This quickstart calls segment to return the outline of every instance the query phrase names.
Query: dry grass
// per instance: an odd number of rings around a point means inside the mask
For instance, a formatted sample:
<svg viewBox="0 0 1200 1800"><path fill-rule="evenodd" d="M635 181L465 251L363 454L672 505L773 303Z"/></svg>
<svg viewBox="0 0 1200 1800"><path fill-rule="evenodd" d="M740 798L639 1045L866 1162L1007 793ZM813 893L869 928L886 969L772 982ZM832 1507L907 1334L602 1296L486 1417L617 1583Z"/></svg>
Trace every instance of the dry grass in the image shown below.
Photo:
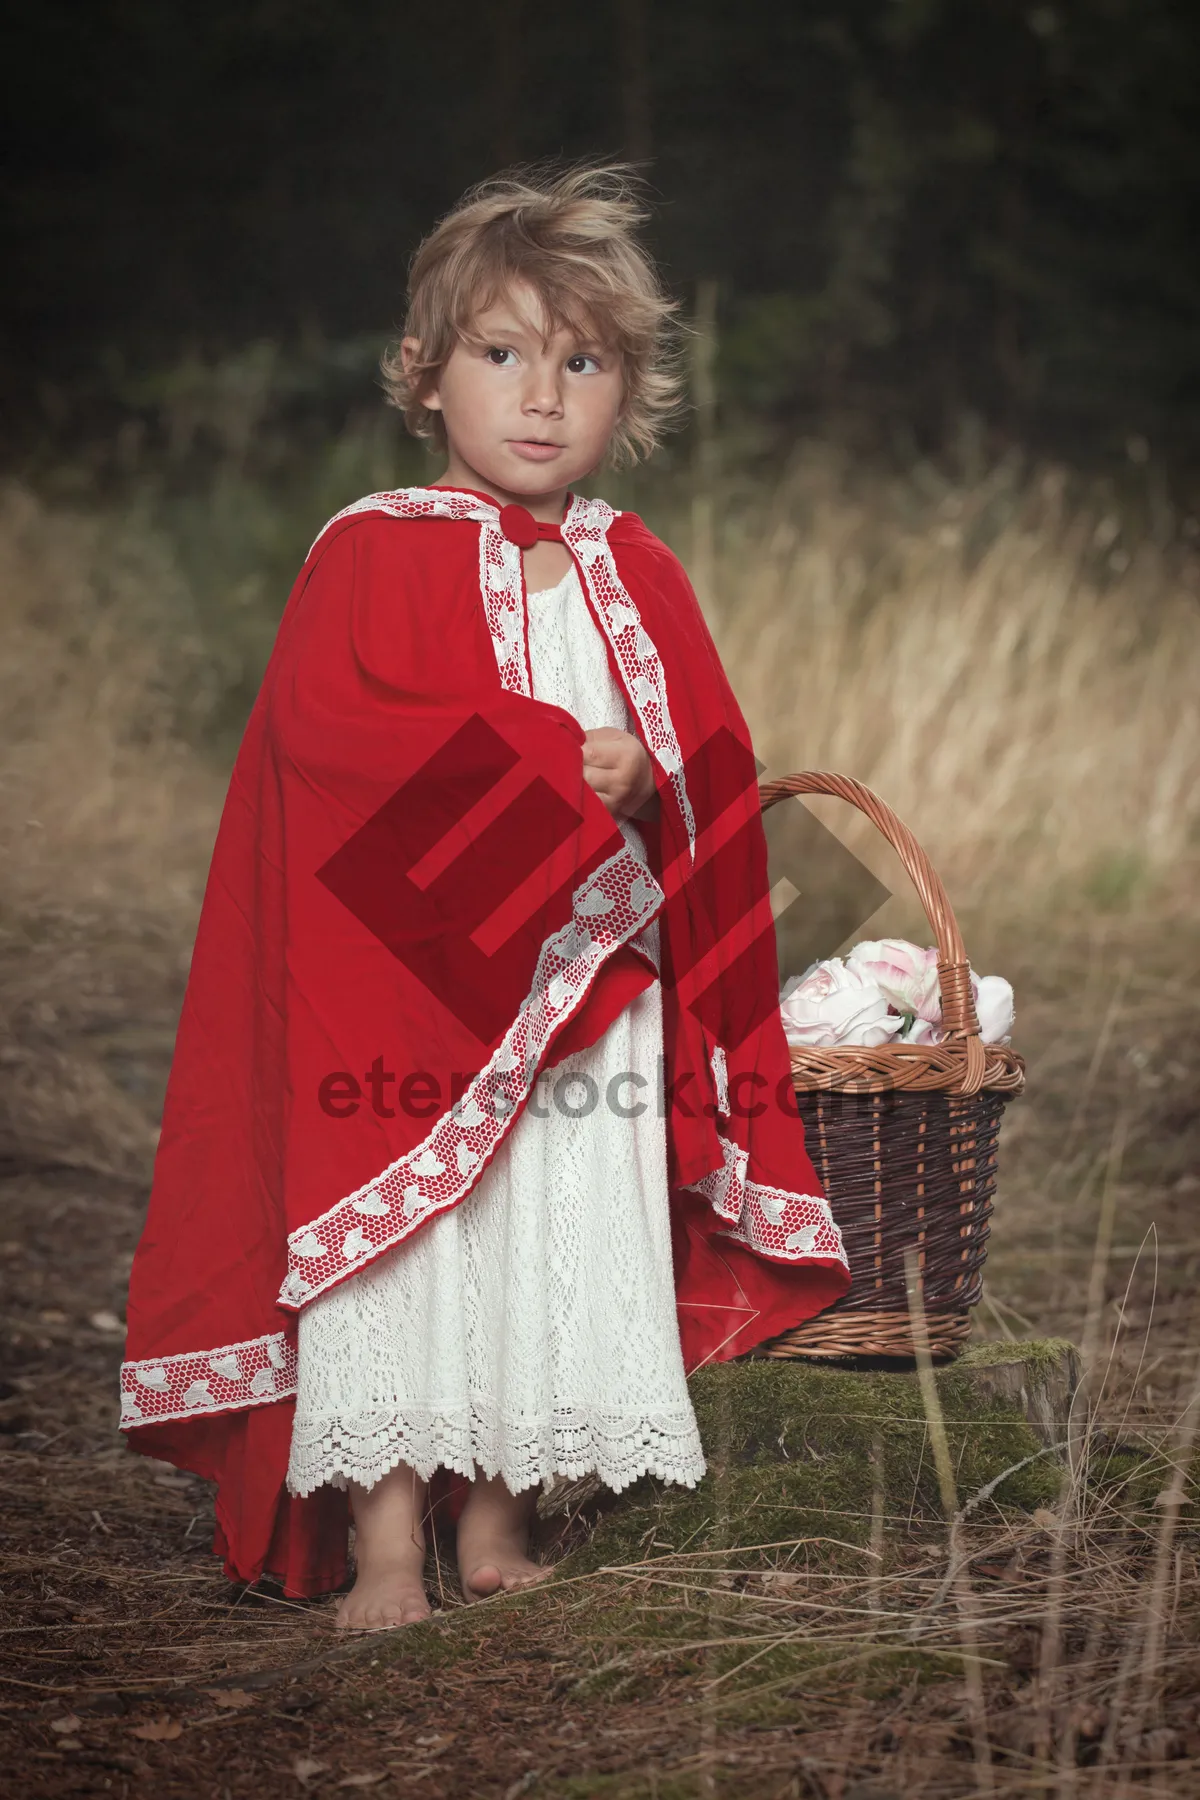
<svg viewBox="0 0 1200 1800"><path fill-rule="evenodd" d="M179 552L127 512L86 516L10 491L0 512L0 1004L7 1062L3 1130L8 1380L0 1392L8 1523L0 1654L21 1794L289 1795L345 1782L429 1795L890 1800L994 1794L1193 1794L1198 1770L1196 1540L1178 1474L1194 1447L1200 1151L1200 938L1187 914L1200 808L1200 622L1191 554L1162 518L1137 535L1054 476L1021 482L1002 469L967 486L848 478L810 451L769 500L726 521L712 609L724 653L770 768L840 768L875 785L919 833L960 904L973 961L1013 978L1030 1091L1008 1114L983 1331L1058 1331L1090 1343L1094 1364L1062 1506L1031 1521L979 1507L950 1532L879 1514L863 1571L834 1575L801 1544L764 1551L758 1571L727 1575L719 1546L557 1585L534 1599L447 1613L421 1640L338 1646L324 1611L231 1592L206 1554L211 1503L203 1485L122 1455L112 1424L119 1315L196 909L220 798L221 777L189 743L221 683L220 646L205 645ZM871 929L923 930L894 867L832 806L823 814L897 890ZM1118 1444L1137 1450L1165 1496L1150 1515L1131 1489L1089 1480ZM164 1714L177 1735L133 1736Z"/></svg>
<svg viewBox="0 0 1200 1800"><path fill-rule="evenodd" d="M1017 888L1040 894L1087 877L1121 885L1151 871L1164 872L1197 847L1200 802L1200 562L1167 521L1136 539L1104 494L1071 497L1058 470L1023 480L1006 464L968 486L936 476L850 481L826 452L802 453L763 508L731 528L720 569L718 635L731 676L770 772L817 766L856 776L880 792L917 832L959 902L970 905L998 886L1010 908ZM857 847L869 839L846 832L844 813L838 829Z"/></svg>
<svg viewBox="0 0 1200 1800"><path fill-rule="evenodd" d="M0 493L0 1023L6 1075L0 1095L0 1159L82 1162L97 1169L144 1175L152 1152L163 1055L169 1048L220 798L219 780L178 735L187 712L201 702L209 673L198 640L177 629L188 622L187 588L166 547L133 521L48 510L22 489Z"/></svg>

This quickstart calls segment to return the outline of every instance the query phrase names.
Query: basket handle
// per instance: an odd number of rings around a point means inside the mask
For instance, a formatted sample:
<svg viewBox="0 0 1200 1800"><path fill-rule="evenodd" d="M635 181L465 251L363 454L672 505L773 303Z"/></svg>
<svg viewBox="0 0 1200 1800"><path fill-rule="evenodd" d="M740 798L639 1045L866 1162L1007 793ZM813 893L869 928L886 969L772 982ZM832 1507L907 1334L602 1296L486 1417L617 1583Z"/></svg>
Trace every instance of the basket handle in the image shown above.
<svg viewBox="0 0 1200 1800"><path fill-rule="evenodd" d="M759 783L760 808L762 812L791 795L818 794L841 798L862 811L896 851L918 894L937 941L938 974L946 1043L961 1043L965 1054L962 1077L955 1090L967 1095L979 1091L983 1083L986 1056L969 980L969 965L959 925L942 882L912 832L877 794L853 778L823 771L807 771Z"/></svg>

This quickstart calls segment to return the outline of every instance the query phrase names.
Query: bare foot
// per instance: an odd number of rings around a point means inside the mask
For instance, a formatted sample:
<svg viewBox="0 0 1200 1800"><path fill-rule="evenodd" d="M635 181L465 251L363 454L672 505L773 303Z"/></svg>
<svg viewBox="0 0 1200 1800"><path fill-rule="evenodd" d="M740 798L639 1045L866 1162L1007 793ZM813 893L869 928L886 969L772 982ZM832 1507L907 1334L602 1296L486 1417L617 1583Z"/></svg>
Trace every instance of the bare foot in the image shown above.
<svg viewBox="0 0 1200 1800"><path fill-rule="evenodd" d="M458 1569L465 1599L473 1602L503 1591L510 1591L544 1581L552 1571L534 1562L528 1554L529 1531L536 1502L536 1488L514 1496L500 1477L488 1479L480 1477L474 1481L458 1525Z"/></svg>
<svg viewBox="0 0 1200 1800"><path fill-rule="evenodd" d="M384 1629L416 1622L430 1616L431 1609L423 1584L424 1551L422 1549L419 1569L399 1563L391 1568L363 1568L360 1563L355 1585L339 1604L335 1619L336 1626L341 1629L366 1631Z"/></svg>
<svg viewBox="0 0 1200 1800"><path fill-rule="evenodd" d="M399 1626L429 1617L431 1609L423 1584L425 1553L424 1527L425 1485L407 1465L399 1465L369 1489L350 1483L356 1538L356 1582L338 1606L335 1622L340 1629L367 1631Z"/></svg>

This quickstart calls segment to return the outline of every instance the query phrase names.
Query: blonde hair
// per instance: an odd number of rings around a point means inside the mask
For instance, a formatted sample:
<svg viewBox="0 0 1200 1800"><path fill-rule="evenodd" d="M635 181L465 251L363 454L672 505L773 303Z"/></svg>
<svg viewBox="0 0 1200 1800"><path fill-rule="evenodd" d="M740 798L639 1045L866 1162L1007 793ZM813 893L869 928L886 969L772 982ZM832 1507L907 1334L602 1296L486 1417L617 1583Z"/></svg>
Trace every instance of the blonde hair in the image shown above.
<svg viewBox="0 0 1200 1800"><path fill-rule="evenodd" d="M651 454L679 406L682 385L673 317L677 309L636 233L647 217L635 174L623 163L562 168L544 164L510 171L475 185L420 244L410 264L405 335L418 341L419 350L406 371L398 343L383 356L382 369L388 400L402 411L409 431L446 448L442 414L423 403L458 341L476 343L475 319L518 283L526 283L541 299L547 336L562 328L592 335L620 354L626 389L607 458L615 467Z"/></svg>

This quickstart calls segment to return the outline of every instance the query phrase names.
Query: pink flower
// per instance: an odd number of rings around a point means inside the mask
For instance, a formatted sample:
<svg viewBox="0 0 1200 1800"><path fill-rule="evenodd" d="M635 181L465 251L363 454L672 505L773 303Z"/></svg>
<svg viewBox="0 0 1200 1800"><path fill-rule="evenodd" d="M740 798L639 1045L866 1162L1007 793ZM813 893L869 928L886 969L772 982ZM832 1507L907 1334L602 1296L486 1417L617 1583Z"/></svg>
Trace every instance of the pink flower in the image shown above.
<svg viewBox="0 0 1200 1800"><path fill-rule="evenodd" d="M889 1013L887 998L865 972L838 957L814 965L802 975L789 980L781 993L781 1009L787 1040L792 1044L825 1047L846 1044L874 1047L892 1040L902 1023L899 1016Z"/></svg>
<svg viewBox="0 0 1200 1800"><path fill-rule="evenodd" d="M804 974L789 981L781 993L781 1008L788 1042L818 1046L845 1044L877 1045L893 1040L909 1044L937 1044L944 1040L936 947L923 948L901 939L882 939L856 944L845 959L833 958L814 964ZM970 979L983 1042L1009 1042L1014 1019L1014 1000L1012 986L1000 976L978 977L972 969Z"/></svg>
<svg viewBox="0 0 1200 1800"><path fill-rule="evenodd" d="M940 1023L941 1007L937 970L938 953L936 948L923 949L905 940L885 939L863 942L854 946L847 959L850 964L862 970L887 998L900 1014L911 1013L931 1024Z"/></svg>

